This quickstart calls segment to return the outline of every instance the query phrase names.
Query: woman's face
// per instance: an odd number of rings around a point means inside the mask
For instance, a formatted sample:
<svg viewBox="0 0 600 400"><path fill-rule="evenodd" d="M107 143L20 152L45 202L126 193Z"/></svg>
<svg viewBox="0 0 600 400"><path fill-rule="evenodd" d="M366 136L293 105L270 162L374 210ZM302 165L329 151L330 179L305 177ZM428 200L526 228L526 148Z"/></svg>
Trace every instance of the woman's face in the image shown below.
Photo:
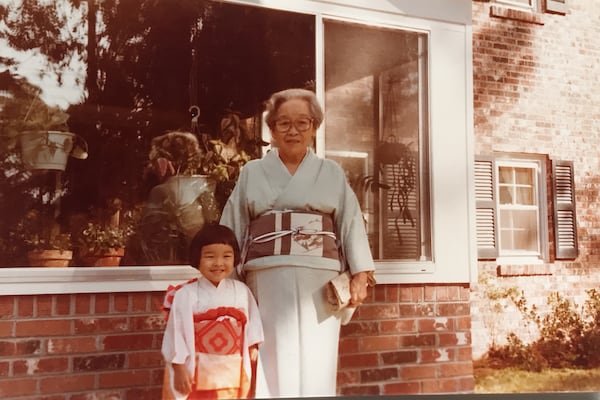
<svg viewBox="0 0 600 400"><path fill-rule="evenodd" d="M297 99L291 99L281 104L277 112L275 122L272 131L273 136L281 157L286 158L301 158L305 155L307 146L310 146L316 134L309 106L305 100Z"/></svg>

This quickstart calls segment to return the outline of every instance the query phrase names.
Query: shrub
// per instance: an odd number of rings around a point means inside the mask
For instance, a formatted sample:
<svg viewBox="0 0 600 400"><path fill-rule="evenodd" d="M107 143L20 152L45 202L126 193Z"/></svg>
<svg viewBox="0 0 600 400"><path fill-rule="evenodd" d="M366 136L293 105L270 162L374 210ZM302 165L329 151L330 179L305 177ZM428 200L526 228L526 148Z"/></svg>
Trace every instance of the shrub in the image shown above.
<svg viewBox="0 0 600 400"><path fill-rule="evenodd" d="M525 319L537 325L540 333L538 339L528 344L523 343L521 339L514 333L507 334L507 344L502 346L492 345L484 357L490 366L514 367L530 371L540 371L545 368L595 368L600 366L600 291L592 289L587 291L588 298L583 307L578 308L570 300L566 299L556 292L550 294L547 299L547 303L550 307L550 312L542 316L535 306L529 307L523 293L511 298Z"/></svg>

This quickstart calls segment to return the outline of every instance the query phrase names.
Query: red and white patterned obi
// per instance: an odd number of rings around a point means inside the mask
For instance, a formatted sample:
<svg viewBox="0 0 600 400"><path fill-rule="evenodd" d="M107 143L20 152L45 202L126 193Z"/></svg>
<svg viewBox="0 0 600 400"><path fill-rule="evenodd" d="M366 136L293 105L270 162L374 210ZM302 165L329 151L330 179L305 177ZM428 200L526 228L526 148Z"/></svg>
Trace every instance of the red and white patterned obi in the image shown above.
<svg viewBox="0 0 600 400"><path fill-rule="evenodd" d="M245 374L242 363L242 356L244 329L247 321L244 313L238 309L230 307L219 307L194 316L195 348L197 360L196 365L196 390L212 390L241 388L244 380L249 381Z"/></svg>

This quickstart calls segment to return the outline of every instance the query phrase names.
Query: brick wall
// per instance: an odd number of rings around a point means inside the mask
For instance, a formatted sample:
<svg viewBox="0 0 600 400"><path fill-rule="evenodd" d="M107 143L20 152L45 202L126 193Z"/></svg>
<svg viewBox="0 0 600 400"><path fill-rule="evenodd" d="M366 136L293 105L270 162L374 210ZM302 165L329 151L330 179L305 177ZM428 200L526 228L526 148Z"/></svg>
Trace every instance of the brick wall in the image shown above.
<svg viewBox="0 0 600 400"><path fill-rule="evenodd" d="M473 1L473 66L475 154L489 154L493 152L515 152L544 154L550 157L574 162L579 248L579 257L572 262L552 262L539 266L505 266L501 269L489 262L479 264L480 273L493 277L493 284L499 287L516 287L526 292L529 303L543 307L550 292L557 291L580 305L585 298L585 289L600 286L600 218L597 205L600 182L598 148L600 143L600 46L597 39L600 35L600 2L584 0L569 0L567 15L540 13L507 13L491 2ZM472 297L473 333L473 353L476 358L484 353L492 339L502 342L507 332L514 331L524 339L536 337L536 332L526 325L515 308L508 304L501 315L491 313L484 294L485 287L474 284Z"/></svg>
<svg viewBox="0 0 600 400"><path fill-rule="evenodd" d="M442 393L463 393L472 392L474 387L471 350L469 292L468 287L457 285L378 285L371 293L371 298L358 309L358 313L349 325L342 327L338 373L338 392L344 396Z"/></svg>
<svg viewBox="0 0 600 400"><path fill-rule="evenodd" d="M116 293L22 296L0 296L0 398L26 400L41 399L63 400L106 399L159 399L163 367L160 351L164 322L159 310L163 293ZM342 329L337 392L346 395L473 392L470 333L469 290L462 286L415 286L379 285L371 293L371 298L358 311L353 321Z"/></svg>
<svg viewBox="0 0 600 400"><path fill-rule="evenodd" d="M162 362L160 351L164 322L159 311L163 293L105 293L99 294L46 295L34 296L0 296L0 399L50 399L54 400L115 399L159 399L162 374Z"/></svg>

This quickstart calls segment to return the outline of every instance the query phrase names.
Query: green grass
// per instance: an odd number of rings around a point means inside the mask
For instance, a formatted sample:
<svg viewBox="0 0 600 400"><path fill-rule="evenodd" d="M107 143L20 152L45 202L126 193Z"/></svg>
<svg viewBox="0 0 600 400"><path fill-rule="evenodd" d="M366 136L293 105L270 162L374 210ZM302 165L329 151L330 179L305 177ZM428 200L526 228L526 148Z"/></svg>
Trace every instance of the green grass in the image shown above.
<svg viewBox="0 0 600 400"><path fill-rule="evenodd" d="M475 379L475 393L516 393L539 392L596 392L600 391L600 369L559 369L545 370L541 372L530 372L512 368L496 369L481 367L476 366L474 371Z"/></svg>

